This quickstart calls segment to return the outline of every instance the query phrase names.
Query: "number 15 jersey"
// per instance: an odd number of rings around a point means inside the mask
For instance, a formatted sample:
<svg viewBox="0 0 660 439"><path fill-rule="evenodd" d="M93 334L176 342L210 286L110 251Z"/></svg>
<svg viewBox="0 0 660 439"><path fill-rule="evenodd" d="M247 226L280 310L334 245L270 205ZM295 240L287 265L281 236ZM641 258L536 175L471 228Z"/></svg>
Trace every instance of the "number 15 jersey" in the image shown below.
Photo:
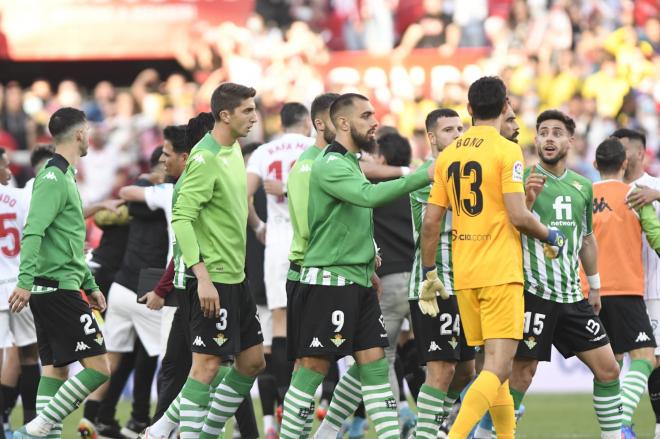
<svg viewBox="0 0 660 439"><path fill-rule="evenodd" d="M19 270L20 256L20 245L24 226L30 205L31 193L31 188L17 188L6 186L0 186L0 310L8 310L8 299L16 284Z"/></svg>
<svg viewBox="0 0 660 439"><path fill-rule="evenodd" d="M461 290L513 283L523 283L522 255L520 234L510 222L504 203L504 193L523 193L523 156L520 146L503 138L493 126L476 126L469 129L445 149L437 159L433 185L428 203L452 209L452 261L454 272L454 290Z"/></svg>

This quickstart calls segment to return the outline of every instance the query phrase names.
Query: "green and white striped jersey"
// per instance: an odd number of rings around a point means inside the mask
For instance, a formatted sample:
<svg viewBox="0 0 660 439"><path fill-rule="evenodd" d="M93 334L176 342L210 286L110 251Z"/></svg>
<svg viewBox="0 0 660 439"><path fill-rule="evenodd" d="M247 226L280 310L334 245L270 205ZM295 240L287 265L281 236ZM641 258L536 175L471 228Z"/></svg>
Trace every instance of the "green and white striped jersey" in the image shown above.
<svg viewBox="0 0 660 439"><path fill-rule="evenodd" d="M419 291L422 280L422 269L420 239L423 219L431 189L431 185L410 193L410 201L412 213L413 231L413 235L415 242L415 251L411 277L409 287L409 300L417 300L419 296ZM436 264L438 272L438 276L449 294L453 294L453 274L451 254L452 244L452 212L448 210L441 224L440 235L436 257ZM421 168L426 169L433 164L433 160L426 161Z"/></svg>
<svg viewBox="0 0 660 439"><path fill-rule="evenodd" d="M302 267L300 274L300 282L306 284L332 286L344 286L353 284L353 282L340 275L338 275L327 270L315 267Z"/></svg>
<svg viewBox="0 0 660 439"><path fill-rule="evenodd" d="M553 260L545 258L543 251L543 242L522 234L523 257L525 284L525 291L551 301L562 303L573 303L584 299L581 288L579 273L579 254L584 237L592 233L593 193L591 181L570 170L566 170L563 175L557 177L544 170L540 165L536 165L536 171L546 176L546 182L543 189L538 196L532 208L533 213L543 224L558 228L566 237L566 243L561 256ZM531 169L525 171L525 180L529 176Z"/></svg>

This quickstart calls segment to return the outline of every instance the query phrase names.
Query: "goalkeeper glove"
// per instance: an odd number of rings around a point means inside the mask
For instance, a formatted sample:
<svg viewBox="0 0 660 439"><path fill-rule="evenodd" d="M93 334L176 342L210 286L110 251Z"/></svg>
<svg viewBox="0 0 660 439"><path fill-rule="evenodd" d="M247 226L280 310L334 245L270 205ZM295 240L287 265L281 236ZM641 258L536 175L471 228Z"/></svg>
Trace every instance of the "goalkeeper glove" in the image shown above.
<svg viewBox="0 0 660 439"><path fill-rule="evenodd" d="M437 293L444 299L448 299L449 295L444 286L438 277L436 267L428 268L423 266L423 275L424 279L421 285L418 305L422 313L434 317L439 313L439 309L437 301Z"/></svg>
<svg viewBox="0 0 660 439"><path fill-rule="evenodd" d="M544 242L544 254L546 258L550 259L554 259L559 257L565 244L566 237L555 227L548 227L549 232L548 236Z"/></svg>

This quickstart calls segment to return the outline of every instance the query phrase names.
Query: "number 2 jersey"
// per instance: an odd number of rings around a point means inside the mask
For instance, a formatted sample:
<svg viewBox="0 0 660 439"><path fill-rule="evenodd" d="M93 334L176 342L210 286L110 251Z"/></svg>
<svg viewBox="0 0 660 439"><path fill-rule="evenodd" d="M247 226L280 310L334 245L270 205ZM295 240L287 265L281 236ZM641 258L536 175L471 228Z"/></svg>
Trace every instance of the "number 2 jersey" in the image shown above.
<svg viewBox="0 0 660 439"><path fill-rule="evenodd" d="M8 299L16 284L19 270L20 258L20 244L27 215L29 210L31 194L31 187L22 189L6 186L0 186L0 310L8 310Z"/></svg>
<svg viewBox="0 0 660 439"><path fill-rule="evenodd" d="M505 139L493 126L473 126L446 148L437 158L434 180L428 203L452 209L452 260L455 290L468 289L512 283L523 283L522 254L520 234L510 222L504 203L504 193L524 193L523 180L523 156L520 146Z"/></svg>
<svg viewBox="0 0 660 439"><path fill-rule="evenodd" d="M580 263L579 254L584 237L592 233L593 190L591 181L570 170L558 177L544 170L541 166L537 165L534 172L546 176L546 181L532 208L533 213L542 223L559 229L567 239L559 259L547 259L544 255L542 242L526 235L522 235L525 284L525 291L547 300L563 303L573 303L584 299L579 274ZM525 174L526 180L532 169L528 169Z"/></svg>

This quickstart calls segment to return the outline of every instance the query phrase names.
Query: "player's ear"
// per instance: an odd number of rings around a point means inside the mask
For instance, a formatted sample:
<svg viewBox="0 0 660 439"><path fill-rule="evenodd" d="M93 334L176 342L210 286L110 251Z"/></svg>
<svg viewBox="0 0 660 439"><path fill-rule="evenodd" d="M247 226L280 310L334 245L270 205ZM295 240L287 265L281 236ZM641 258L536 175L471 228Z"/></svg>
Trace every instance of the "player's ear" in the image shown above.
<svg viewBox="0 0 660 439"><path fill-rule="evenodd" d="M318 118L317 118L313 120L314 129L318 132L326 131L325 130L325 124L322 119Z"/></svg>
<svg viewBox="0 0 660 439"><path fill-rule="evenodd" d="M626 158L622 164L622 165L621 169L623 170L627 169L628 165L628 159Z"/></svg>
<svg viewBox="0 0 660 439"><path fill-rule="evenodd" d="M470 116L472 117L473 115L473 110L470 104L468 102L467 107L467 109ZM472 125L474 125L474 120L472 120Z"/></svg>
<svg viewBox="0 0 660 439"><path fill-rule="evenodd" d="M599 171L598 164L597 166L597 162L595 159L593 162L593 167L597 170Z"/></svg>

